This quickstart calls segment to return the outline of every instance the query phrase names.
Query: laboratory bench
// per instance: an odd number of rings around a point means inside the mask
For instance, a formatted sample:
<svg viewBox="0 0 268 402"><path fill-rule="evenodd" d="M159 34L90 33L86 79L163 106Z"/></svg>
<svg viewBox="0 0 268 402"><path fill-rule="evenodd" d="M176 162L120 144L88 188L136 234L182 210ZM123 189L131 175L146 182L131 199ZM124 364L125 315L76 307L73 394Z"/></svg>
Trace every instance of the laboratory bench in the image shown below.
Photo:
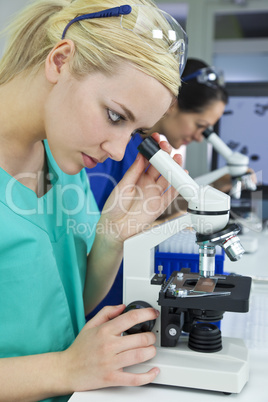
<svg viewBox="0 0 268 402"><path fill-rule="evenodd" d="M244 235L240 235L241 242L243 245L243 237L247 241L254 240L255 248L255 252L247 253L237 262L231 262L226 257L224 265L225 272L233 273L252 277L252 283L250 299L250 308L248 313L225 313L221 325L222 337L242 338L247 346L249 353L249 365L250 369L249 380L240 393L227 395L223 393L212 391L155 384L151 384L139 387L114 387L84 392L77 392L73 394L69 401L72 402L85 402L89 401L100 402L112 401L121 402L144 402L150 400L157 402L161 402L167 400L182 400L185 402L218 402L222 401L247 402L268 402L268 393L266 388L268 377L268 254L268 230L260 232L250 232ZM193 385L195 380L193 377Z"/></svg>

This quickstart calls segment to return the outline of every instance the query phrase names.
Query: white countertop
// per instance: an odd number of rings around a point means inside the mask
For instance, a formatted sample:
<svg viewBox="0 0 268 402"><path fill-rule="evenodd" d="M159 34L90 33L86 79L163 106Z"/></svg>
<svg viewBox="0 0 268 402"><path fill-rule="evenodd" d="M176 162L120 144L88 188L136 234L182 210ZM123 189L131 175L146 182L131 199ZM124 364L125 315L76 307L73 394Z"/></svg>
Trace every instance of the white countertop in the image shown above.
<svg viewBox="0 0 268 402"><path fill-rule="evenodd" d="M253 253L248 253L244 254L240 260L235 262L230 261L226 255L223 269L227 272L234 272L245 276L260 277L265 278L268 282L268 232L267 230L264 232L255 232L251 231L243 235L237 234L243 246L243 240L245 240L245 245L249 243L252 239L252 242L257 242L257 251Z"/></svg>
<svg viewBox="0 0 268 402"><path fill-rule="evenodd" d="M224 395L223 393L186 388L153 384L140 387L117 387L91 391L81 393L77 392L70 398L70 402L114 402L130 402L134 401L147 402L150 398L155 402L162 402L168 400L182 400L185 402L217 402L224 401L249 402L268 402L268 393L265 385L268 380L268 234L251 232L246 235L248 241L248 236L253 236L258 242L258 248L256 252L251 254L246 254L237 262L230 262L226 256L224 268L225 272L232 272L247 276L252 276L253 280L250 299L250 309L248 313L225 313L224 317L221 324L222 335L229 337L237 337L243 339L249 351L249 356L250 374L248 382L239 394ZM243 245L243 234L240 238Z"/></svg>

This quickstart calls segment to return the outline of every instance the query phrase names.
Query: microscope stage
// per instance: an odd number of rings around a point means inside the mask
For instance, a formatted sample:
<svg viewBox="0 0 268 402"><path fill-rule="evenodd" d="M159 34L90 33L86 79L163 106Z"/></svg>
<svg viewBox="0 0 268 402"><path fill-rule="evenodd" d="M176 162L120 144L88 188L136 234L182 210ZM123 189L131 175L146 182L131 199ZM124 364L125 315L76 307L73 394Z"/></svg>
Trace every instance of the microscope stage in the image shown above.
<svg viewBox="0 0 268 402"><path fill-rule="evenodd" d="M212 310L238 312L247 312L249 309L249 299L251 284L251 278L237 275L219 275L216 277L216 282L214 296L211 292L211 296L205 297L178 297L174 296L174 292L170 293L170 283L174 286L175 290L185 289L190 291L195 289L197 283L200 277L199 274L193 273L189 273L183 274L183 277L176 277L183 271L173 271L168 281L163 284L159 296L158 305L165 307L169 307L185 309L193 309ZM208 278L202 278L208 281L212 281L213 277ZM230 294L221 296L220 293L228 292Z"/></svg>

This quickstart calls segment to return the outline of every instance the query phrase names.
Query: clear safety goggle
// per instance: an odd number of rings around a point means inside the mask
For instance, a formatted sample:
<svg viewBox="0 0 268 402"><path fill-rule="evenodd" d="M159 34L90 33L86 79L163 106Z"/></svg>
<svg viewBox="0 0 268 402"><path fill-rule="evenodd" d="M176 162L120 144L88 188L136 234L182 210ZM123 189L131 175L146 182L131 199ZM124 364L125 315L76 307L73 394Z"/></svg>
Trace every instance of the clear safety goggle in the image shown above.
<svg viewBox="0 0 268 402"><path fill-rule="evenodd" d="M67 31L72 24L79 21L87 19L114 17L120 17L120 24L121 28L131 31L138 36L152 49L159 54L165 54L169 53L174 55L179 64L179 71L181 76L186 63L188 46L188 38L186 33L177 21L169 14L157 8L141 5L123 5L121 6L112 8L93 13L78 16L70 21L66 26L62 35L62 39L64 39ZM152 18L147 18L149 14Z"/></svg>
<svg viewBox="0 0 268 402"><path fill-rule="evenodd" d="M183 77L183 81L185 82L189 81L193 79L196 79L199 83L204 84L211 87L216 87L220 86L222 87L225 85L224 76L223 72L218 70L213 67L208 67L197 70L196 72L195 72L187 76Z"/></svg>

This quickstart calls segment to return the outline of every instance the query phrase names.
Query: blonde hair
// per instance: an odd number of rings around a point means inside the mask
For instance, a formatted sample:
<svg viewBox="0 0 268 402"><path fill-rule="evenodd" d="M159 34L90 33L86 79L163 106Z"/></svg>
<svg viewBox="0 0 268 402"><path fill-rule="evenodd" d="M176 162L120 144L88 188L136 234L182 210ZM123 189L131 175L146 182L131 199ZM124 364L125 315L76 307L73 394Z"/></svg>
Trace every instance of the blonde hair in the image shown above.
<svg viewBox="0 0 268 402"><path fill-rule="evenodd" d="M116 17L93 19L76 22L69 27L65 37L73 41L75 45L75 53L70 65L70 72L79 78L91 72L97 70L111 75L115 68L123 61L129 62L143 72L155 78L172 92L176 97L180 86L179 67L178 62L173 55L166 52L162 54L157 53L139 36L127 29L123 29L120 25L120 18ZM82 14L86 14L118 6L118 0L38 0L24 9L7 29L10 34L10 39L0 64L0 85L9 81L17 75L23 72L35 73L44 65L47 55L61 39L65 26L75 17ZM150 0L138 0L132 4L151 6L147 15L146 23L154 18L159 18L158 7ZM135 16L132 11L125 20L130 22Z"/></svg>

